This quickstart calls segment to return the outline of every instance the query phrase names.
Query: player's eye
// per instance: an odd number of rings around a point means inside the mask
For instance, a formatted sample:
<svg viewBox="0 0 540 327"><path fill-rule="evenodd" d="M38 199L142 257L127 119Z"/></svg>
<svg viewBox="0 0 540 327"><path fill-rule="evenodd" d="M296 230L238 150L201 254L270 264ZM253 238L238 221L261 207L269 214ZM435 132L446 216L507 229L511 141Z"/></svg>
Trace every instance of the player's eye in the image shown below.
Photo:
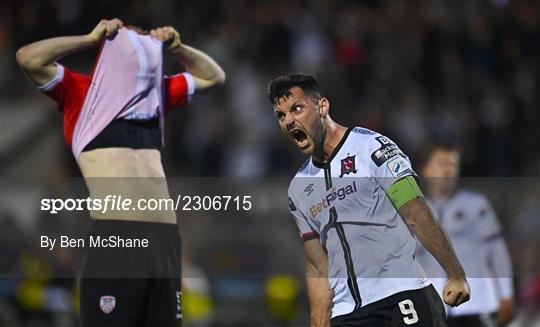
<svg viewBox="0 0 540 327"><path fill-rule="evenodd" d="M300 109L304 108L300 105L296 105L294 107L293 105L292 111L294 112L298 112L302 110Z"/></svg>
<svg viewBox="0 0 540 327"><path fill-rule="evenodd" d="M285 114L284 113L280 111L276 111L275 114L275 115L278 120L282 120L285 116Z"/></svg>

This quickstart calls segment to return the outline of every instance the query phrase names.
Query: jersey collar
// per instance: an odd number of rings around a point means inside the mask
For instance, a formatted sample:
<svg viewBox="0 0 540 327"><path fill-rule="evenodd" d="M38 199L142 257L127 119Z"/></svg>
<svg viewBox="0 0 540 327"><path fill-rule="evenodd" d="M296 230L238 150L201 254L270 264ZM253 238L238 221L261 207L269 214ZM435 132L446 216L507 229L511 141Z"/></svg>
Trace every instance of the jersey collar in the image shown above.
<svg viewBox="0 0 540 327"><path fill-rule="evenodd" d="M346 141L352 129L353 128L347 128L347 129L340 141L331 154L326 163L321 163L314 160L313 156L312 155L311 160L314 166L318 168L328 168L333 159L337 154L339 152L343 145Z"/></svg>

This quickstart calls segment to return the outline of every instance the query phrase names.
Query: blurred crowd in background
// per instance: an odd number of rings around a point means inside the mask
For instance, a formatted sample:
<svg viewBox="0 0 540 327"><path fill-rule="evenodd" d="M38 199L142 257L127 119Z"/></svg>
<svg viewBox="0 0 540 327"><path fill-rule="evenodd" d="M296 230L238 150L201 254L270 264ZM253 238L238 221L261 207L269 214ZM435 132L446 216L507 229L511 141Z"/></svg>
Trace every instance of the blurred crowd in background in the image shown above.
<svg viewBox="0 0 540 327"><path fill-rule="evenodd" d="M266 94L266 85L274 77L291 72L305 72L318 76L324 95L330 99L332 117L343 125L368 127L392 138L414 161L421 147L431 138L450 140L462 148L463 176L500 177L495 205L505 229L516 265L517 286L527 285L521 295L538 311L540 290L538 257L539 206L533 186L529 195L516 199L505 188L505 177L521 177L524 185L534 185L540 170L540 110L540 4L536 1L485 0L456 2L451 0L427 1L380 1L222 0L218 1L130 0L115 1L101 0L8 0L0 2L0 95L2 139L0 146L0 178L29 178L40 181L42 190L2 185L3 196L31 202L61 186L64 177L80 175L69 150L62 142L61 119L54 106L25 79L15 63L15 51L24 44L53 36L89 33L100 19L118 17L126 23L146 28L169 25L177 29L185 43L204 50L224 67L228 79L224 88L171 113L167 123L164 162L168 176L291 177L304 158L281 135ZM4 198L0 212L0 224L14 229L4 228L0 240L1 255L24 257L22 233L33 240L50 221L27 208L10 208ZM61 63L77 71L89 74L96 55L96 49L64 58ZM9 301L17 303L22 283L4 279L0 284L0 318ZM302 287L302 281L290 280L255 284L268 295L282 284L289 290ZM164 70L175 74L182 68L169 57ZM210 298L197 298L206 308L219 307L219 303L209 304ZM285 228L294 228L288 217L279 217ZM60 288L76 298L66 281ZM2 243L19 244L9 253ZM210 292L212 284L197 285ZM234 290L242 286L232 285L221 289Z"/></svg>

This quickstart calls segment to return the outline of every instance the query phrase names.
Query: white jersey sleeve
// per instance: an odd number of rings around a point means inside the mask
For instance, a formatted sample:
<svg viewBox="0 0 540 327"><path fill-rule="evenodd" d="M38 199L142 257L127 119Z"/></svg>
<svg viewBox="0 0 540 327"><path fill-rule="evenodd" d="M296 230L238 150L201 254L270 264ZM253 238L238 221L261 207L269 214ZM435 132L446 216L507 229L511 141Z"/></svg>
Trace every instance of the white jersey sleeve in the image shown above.
<svg viewBox="0 0 540 327"><path fill-rule="evenodd" d="M479 220L479 224L481 228L481 236L484 241L489 241L498 238L502 235L502 229L498 220L496 213L487 199L483 198L482 204L480 208L480 212L478 214Z"/></svg>
<svg viewBox="0 0 540 327"><path fill-rule="evenodd" d="M496 214L488 200L485 197L479 213L479 226L481 226L482 239L487 249L488 260L494 276L500 298L505 299L509 299L513 297L513 283L512 276L513 274L511 260L507 246L502 234L502 229Z"/></svg>
<svg viewBox="0 0 540 327"><path fill-rule="evenodd" d="M393 141L386 137L379 134L376 134L369 139L366 145L366 153L369 169L370 176L374 178L381 187L386 191L394 182L407 176L416 176L409 159Z"/></svg>
<svg viewBox="0 0 540 327"><path fill-rule="evenodd" d="M319 234L310 226L308 222L308 218L304 215L299 206L293 199L290 193L288 198L289 204L289 210L295 221L297 225L299 233L299 237L303 242L307 241L311 239L319 238Z"/></svg>
<svg viewBox="0 0 540 327"><path fill-rule="evenodd" d="M503 237L490 242L487 244L489 253L488 254L495 278L498 294L501 299L512 299L514 294L512 274L513 274L509 252Z"/></svg>

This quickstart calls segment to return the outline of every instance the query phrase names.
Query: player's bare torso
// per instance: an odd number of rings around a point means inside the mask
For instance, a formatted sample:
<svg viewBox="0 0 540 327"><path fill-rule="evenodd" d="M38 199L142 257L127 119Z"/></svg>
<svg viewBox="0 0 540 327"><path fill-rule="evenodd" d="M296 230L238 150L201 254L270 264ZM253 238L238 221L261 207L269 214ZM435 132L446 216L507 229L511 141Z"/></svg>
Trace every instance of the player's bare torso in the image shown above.
<svg viewBox="0 0 540 327"><path fill-rule="evenodd" d="M109 148L101 148L93 150L82 152L79 161L79 166L84 177L92 198L104 198L109 195L124 199L130 199L134 202L140 199L166 199L170 198L161 161L161 156L159 151L155 149ZM163 208L159 210L144 210L134 206L127 210L90 211L92 219L109 219L172 223L176 223L176 215L172 209Z"/></svg>

